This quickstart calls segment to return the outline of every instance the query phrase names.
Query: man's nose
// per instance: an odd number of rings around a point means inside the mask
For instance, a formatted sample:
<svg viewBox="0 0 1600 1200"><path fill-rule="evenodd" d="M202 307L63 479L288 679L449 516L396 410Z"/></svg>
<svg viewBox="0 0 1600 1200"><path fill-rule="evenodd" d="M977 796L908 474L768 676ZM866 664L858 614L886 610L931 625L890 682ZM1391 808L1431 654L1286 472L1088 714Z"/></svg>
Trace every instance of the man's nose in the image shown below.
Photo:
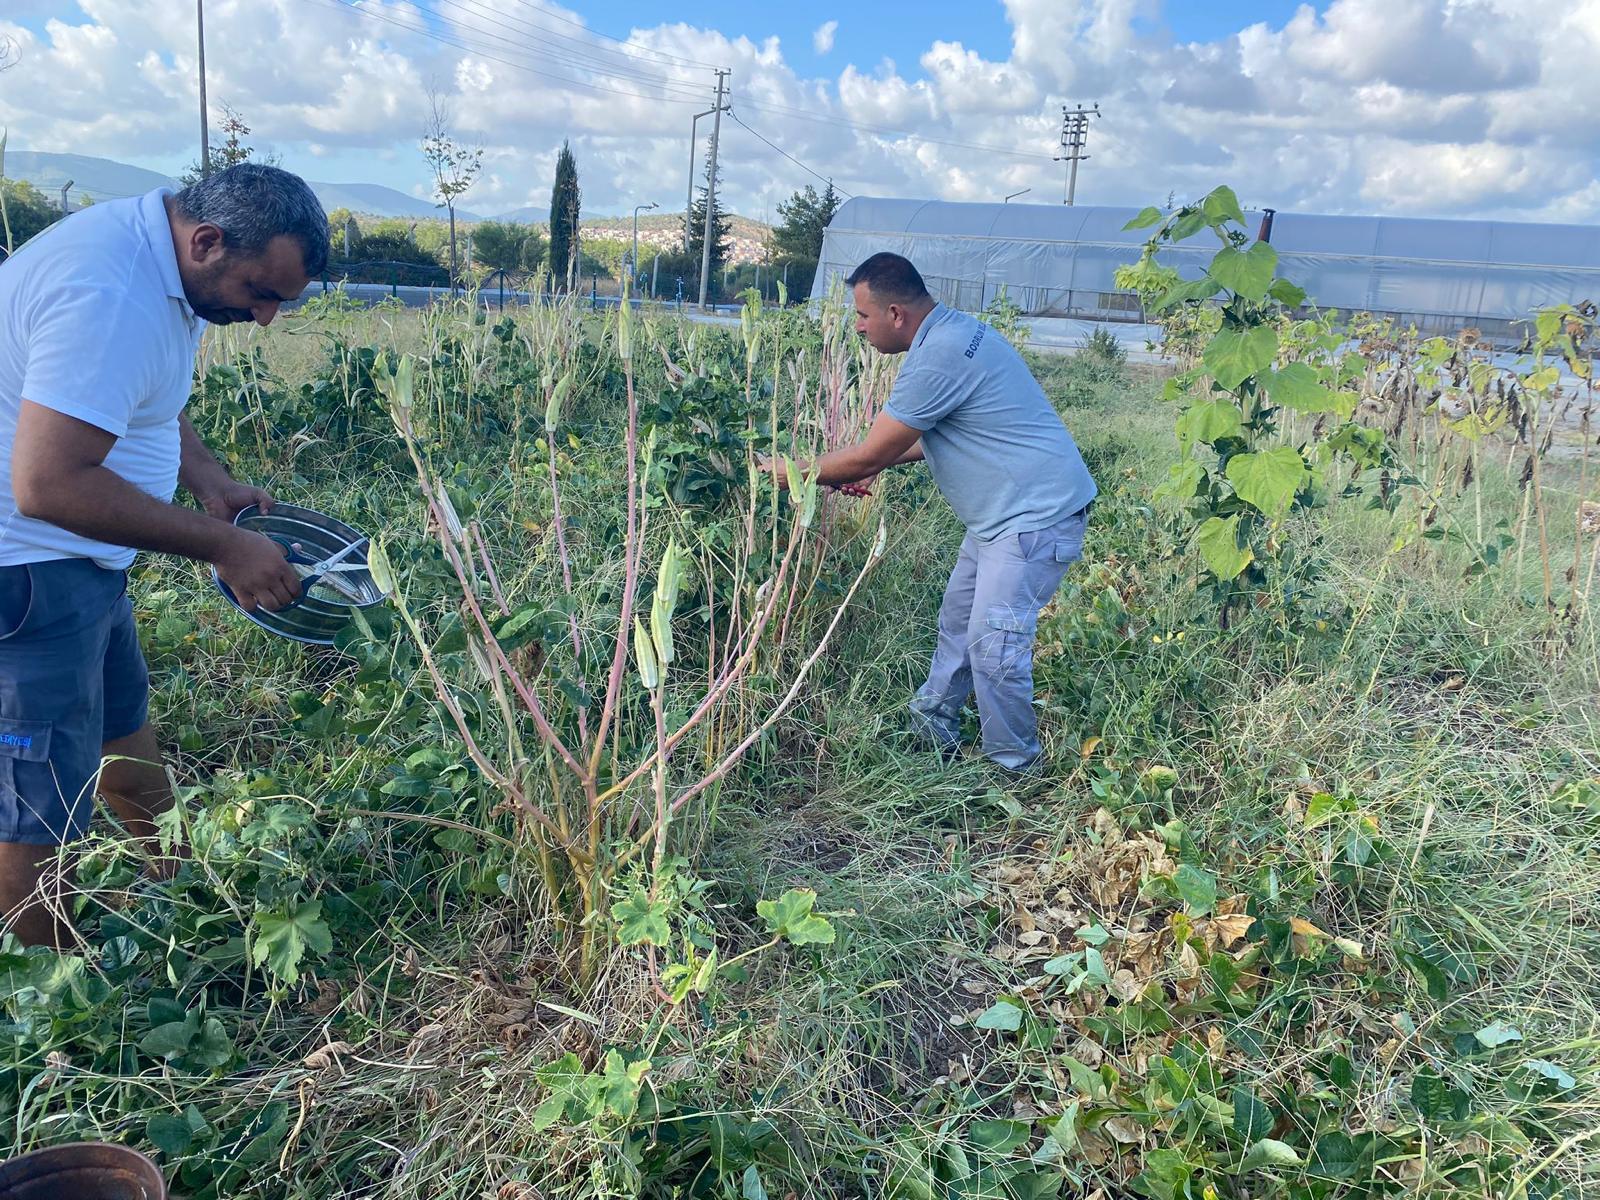
<svg viewBox="0 0 1600 1200"><path fill-rule="evenodd" d="M281 305L280 300L261 303L252 307L250 311L252 318L263 327L268 326L277 314Z"/></svg>

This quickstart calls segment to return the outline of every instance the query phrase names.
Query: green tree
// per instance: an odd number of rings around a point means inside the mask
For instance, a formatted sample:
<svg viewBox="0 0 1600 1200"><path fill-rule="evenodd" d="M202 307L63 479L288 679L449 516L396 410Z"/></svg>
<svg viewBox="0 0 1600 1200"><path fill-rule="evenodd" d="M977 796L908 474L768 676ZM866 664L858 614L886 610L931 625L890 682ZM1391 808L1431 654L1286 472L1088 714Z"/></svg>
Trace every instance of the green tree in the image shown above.
<svg viewBox="0 0 1600 1200"><path fill-rule="evenodd" d="M447 209L449 222L449 264L453 287L458 275L458 265L455 209L457 200L472 187L481 168L482 147L466 147L458 143L448 130L450 114L446 102L431 88L429 92L430 113L422 142L422 150L434 177L434 192L438 205Z"/></svg>
<svg viewBox="0 0 1600 1200"><path fill-rule="evenodd" d="M4 228L0 228L0 251L11 252L61 217L59 208L43 193L27 181L0 179L0 209L4 214ZM9 232L9 246L6 240Z"/></svg>
<svg viewBox="0 0 1600 1200"><path fill-rule="evenodd" d="M564 141L557 162L550 209L549 267L556 287L571 287L578 271L579 259L581 195L575 161L568 142Z"/></svg>
<svg viewBox="0 0 1600 1200"><path fill-rule="evenodd" d="M485 221L474 226L472 234L473 258L490 269L513 271L536 271L543 259L544 249L543 241L537 229L527 225L490 221Z"/></svg>
<svg viewBox="0 0 1600 1200"><path fill-rule="evenodd" d="M257 158L255 149L244 141L251 133L251 128L236 109L226 104L222 104L223 115L218 127L225 136L221 143L208 146L211 173L245 162L259 162L268 165L277 165L281 158L274 152ZM204 176L198 158L179 177L181 185L186 187L200 180Z"/></svg>
<svg viewBox="0 0 1600 1200"><path fill-rule="evenodd" d="M712 235L709 263L709 276L714 291L722 275L731 250L731 222L722 205L720 191L713 204L711 225ZM704 253L708 188L703 184L690 211L689 254L695 266L695 280L698 287L699 269ZM708 152L706 175L709 184L711 166ZM717 173L717 181L720 186L720 166Z"/></svg>
<svg viewBox="0 0 1600 1200"><path fill-rule="evenodd" d="M819 260L822 252L824 230L842 202L829 180L823 193L819 194L810 184L777 207L782 221L773 231L773 243L780 258Z"/></svg>

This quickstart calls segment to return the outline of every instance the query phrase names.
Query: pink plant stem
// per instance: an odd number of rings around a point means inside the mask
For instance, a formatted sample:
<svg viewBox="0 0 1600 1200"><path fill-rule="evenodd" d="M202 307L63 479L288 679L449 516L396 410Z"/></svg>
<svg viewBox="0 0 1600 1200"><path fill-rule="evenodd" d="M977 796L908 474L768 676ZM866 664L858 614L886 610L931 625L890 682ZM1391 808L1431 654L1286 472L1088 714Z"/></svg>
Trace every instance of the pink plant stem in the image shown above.
<svg viewBox="0 0 1600 1200"><path fill-rule="evenodd" d="M493 660L510 682L532 717L541 736L558 754L580 780L587 779L586 773L547 720L536 697L510 662L479 605L467 570L445 517L429 486L430 480L427 470L407 431L407 445L420 479L429 512L439 531L439 539L449 558L463 593L463 599L477 622Z"/></svg>
<svg viewBox="0 0 1600 1200"><path fill-rule="evenodd" d="M563 577L564 593L570 600L573 596L573 588L570 558L564 534L564 521L561 509L553 439L547 438L548 462L553 512L552 519ZM575 669L579 690L587 690L582 674L582 652L577 615L574 611L569 614L569 627L575 659ZM580 746L588 744L587 708L579 707L578 715Z"/></svg>
<svg viewBox="0 0 1600 1200"><path fill-rule="evenodd" d="M819 643L801 666L786 694L765 720L753 730L710 772L675 799L669 807L669 815L674 815L695 797L727 774L762 734L781 718L792 704L809 672L827 648L832 636L861 584L877 560L874 556L864 564L832 618Z"/></svg>
<svg viewBox="0 0 1600 1200"><path fill-rule="evenodd" d="M474 520L469 525L477 545L480 560L490 584L492 593L502 616L510 616L510 610L505 598L491 559L480 526Z"/></svg>
<svg viewBox="0 0 1600 1200"><path fill-rule="evenodd" d="M762 633L773 615L783 579L800 540L801 530L797 523L792 529L790 548L784 558L779 578L775 583L763 609L752 627L739 658L727 666L721 678L716 680L701 703L680 728L666 739L666 748L669 753L710 713L748 668L758 649ZM618 794L654 766L656 759L653 753L625 777L611 785L600 797L602 801Z"/></svg>
<svg viewBox="0 0 1600 1200"><path fill-rule="evenodd" d="M627 464L627 498L624 551L625 559L625 578L614 652L602 711L590 757L588 776L593 777L598 771L608 732L614 718L622 680L626 672L626 656L632 621L634 597L642 549L636 525L637 501L637 408L631 359L624 367L628 414L625 442L625 453Z"/></svg>

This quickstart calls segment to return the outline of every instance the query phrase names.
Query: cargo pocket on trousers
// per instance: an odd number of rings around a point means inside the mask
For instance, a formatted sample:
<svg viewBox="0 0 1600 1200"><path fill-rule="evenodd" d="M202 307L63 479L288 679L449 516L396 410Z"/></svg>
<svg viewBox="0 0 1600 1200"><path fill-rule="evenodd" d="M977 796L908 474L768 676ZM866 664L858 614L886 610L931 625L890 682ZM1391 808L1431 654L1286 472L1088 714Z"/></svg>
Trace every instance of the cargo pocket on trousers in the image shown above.
<svg viewBox="0 0 1600 1200"><path fill-rule="evenodd" d="M24 836L39 826L52 824L51 818L62 816L49 763L52 723L0 718L0 840L9 840Z"/></svg>
<svg viewBox="0 0 1600 1200"><path fill-rule="evenodd" d="M995 606L987 609L984 620L987 627L982 654L978 656L978 664L992 680L1003 681L1020 674L1025 667L1031 669L1031 654L1037 627L1037 616L1023 616L1008 606Z"/></svg>

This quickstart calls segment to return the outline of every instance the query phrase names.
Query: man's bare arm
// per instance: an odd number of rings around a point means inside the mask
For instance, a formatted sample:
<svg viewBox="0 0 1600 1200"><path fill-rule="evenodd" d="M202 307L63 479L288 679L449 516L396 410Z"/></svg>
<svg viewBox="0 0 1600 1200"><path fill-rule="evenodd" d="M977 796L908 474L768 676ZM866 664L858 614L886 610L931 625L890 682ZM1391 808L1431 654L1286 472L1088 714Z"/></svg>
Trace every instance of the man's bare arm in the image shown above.
<svg viewBox="0 0 1600 1200"><path fill-rule="evenodd" d="M247 611L258 603L270 609L282 608L300 594L299 578L272 540L192 510L157 500L102 465L117 439L109 432L23 398L11 458L13 490L19 513L95 540L140 550L170 553L215 564Z"/></svg>
<svg viewBox="0 0 1600 1200"><path fill-rule="evenodd" d="M825 454L802 468L825 485L849 484L874 475L891 465L921 460L920 431L885 414L879 414L862 443Z"/></svg>

